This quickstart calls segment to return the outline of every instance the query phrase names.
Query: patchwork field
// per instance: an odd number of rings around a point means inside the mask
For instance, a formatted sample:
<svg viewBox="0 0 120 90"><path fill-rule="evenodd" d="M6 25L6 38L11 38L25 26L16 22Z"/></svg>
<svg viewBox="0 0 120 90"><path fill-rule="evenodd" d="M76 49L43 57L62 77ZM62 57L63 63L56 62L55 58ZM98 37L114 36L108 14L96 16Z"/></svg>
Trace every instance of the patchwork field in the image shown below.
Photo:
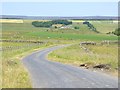
<svg viewBox="0 0 120 90"><path fill-rule="evenodd" d="M89 30L87 26L82 24L82 23L79 24L73 23L72 27L77 26L81 27L79 28L81 29L66 28L68 29L62 29L56 28L58 29L52 28L36 28L29 23L18 24L14 23L15 24L9 23L10 24L6 23L3 23L2 26L3 32L2 30L3 39L30 39L30 40L33 39L48 39L46 38L55 39L70 40L74 39L73 40L75 39L80 40L117 40L117 36L111 35L101 34L97 34L96 32ZM104 24L103 22L102 30L107 32L115 29L117 28L117 23L116 26L112 27L111 28L111 24L110 24L106 26ZM104 28L103 30L104 26L105 28L105 29ZM100 29L100 26L99 27ZM107 30L106 30L107 27Z"/></svg>

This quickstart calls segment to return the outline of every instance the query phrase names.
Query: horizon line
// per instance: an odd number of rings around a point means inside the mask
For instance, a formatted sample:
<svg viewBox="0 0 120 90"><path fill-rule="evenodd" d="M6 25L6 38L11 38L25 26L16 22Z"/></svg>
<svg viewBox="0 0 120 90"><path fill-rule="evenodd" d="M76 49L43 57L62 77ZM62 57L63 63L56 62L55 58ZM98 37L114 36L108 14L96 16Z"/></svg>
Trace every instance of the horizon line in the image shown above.
<svg viewBox="0 0 120 90"><path fill-rule="evenodd" d="M33 16L40 17L91 17L95 16L96 17L119 17L119 15L115 16L116 15L92 15L86 16L88 15L80 16L59 16L53 15L55 16L51 15L49 16L45 15L39 16L41 15L12 15L8 14L10 15L0 15L1 16L31 16L35 17Z"/></svg>

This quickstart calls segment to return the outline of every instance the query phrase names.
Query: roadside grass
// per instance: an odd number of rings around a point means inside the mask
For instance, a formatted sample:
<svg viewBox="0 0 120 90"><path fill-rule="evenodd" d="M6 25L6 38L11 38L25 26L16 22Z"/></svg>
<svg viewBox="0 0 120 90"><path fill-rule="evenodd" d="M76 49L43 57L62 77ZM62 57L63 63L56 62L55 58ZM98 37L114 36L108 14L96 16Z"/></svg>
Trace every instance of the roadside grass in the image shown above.
<svg viewBox="0 0 120 90"><path fill-rule="evenodd" d="M89 45L85 47L87 48L91 51L90 52L86 52L86 51L82 49L80 45L76 44L77 45L71 45L73 46L66 47L62 49L56 50L52 52L48 55L49 60L51 60L66 64L71 64L76 66L80 66L80 64L86 64L90 66L88 67L92 67L99 64L110 64L111 70L110 72L114 72L114 70L117 74L117 72L116 68L118 68L118 49L117 45L102 45L104 46L98 45Z"/></svg>
<svg viewBox="0 0 120 90"><path fill-rule="evenodd" d="M93 53L98 55L99 58L97 59L99 60L98 63L100 64L104 63L102 64L110 64L112 68L113 69L118 68L118 45L117 44L113 45L102 45L104 46L99 45L93 46L92 44L90 47L90 45L86 47L93 52Z"/></svg>
<svg viewBox="0 0 120 90"><path fill-rule="evenodd" d="M44 44L42 45L37 45L30 47L24 48L24 47L20 49L15 50L11 50L3 51L2 54L2 69L3 67L2 74L2 88L32 88L32 87L29 75L28 76L28 72L24 67L21 61L22 57L23 57L29 54L34 51L39 50L37 49L42 49L48 47L49 47L53 44Z"/></svg>

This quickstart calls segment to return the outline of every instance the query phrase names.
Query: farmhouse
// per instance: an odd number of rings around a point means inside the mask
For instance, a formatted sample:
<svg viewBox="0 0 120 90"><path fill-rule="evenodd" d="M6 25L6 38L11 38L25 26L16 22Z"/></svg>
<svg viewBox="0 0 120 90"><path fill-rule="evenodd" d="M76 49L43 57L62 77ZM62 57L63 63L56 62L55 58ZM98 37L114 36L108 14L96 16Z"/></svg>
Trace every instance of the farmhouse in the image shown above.
<svg viewBox="0 0 120 90"><path fill-rule="evenodd" d="M63 29L68 29L72 27L70 26L63 26L59 28Z"/></svg>

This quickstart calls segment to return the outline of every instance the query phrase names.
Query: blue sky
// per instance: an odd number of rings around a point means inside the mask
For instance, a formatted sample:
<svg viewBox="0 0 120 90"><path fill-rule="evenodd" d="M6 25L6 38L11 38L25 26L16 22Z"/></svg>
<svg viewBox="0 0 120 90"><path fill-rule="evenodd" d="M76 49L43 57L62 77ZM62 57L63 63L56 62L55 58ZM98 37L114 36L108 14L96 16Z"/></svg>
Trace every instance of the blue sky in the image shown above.
<svg viewBox="0 0 120 90"><path fill-rule="evenodd" d="M36 16L117 16L118 14L118 3L116 2L5 2L3 3L2 4L2 15L19 15Z"/></svg>

